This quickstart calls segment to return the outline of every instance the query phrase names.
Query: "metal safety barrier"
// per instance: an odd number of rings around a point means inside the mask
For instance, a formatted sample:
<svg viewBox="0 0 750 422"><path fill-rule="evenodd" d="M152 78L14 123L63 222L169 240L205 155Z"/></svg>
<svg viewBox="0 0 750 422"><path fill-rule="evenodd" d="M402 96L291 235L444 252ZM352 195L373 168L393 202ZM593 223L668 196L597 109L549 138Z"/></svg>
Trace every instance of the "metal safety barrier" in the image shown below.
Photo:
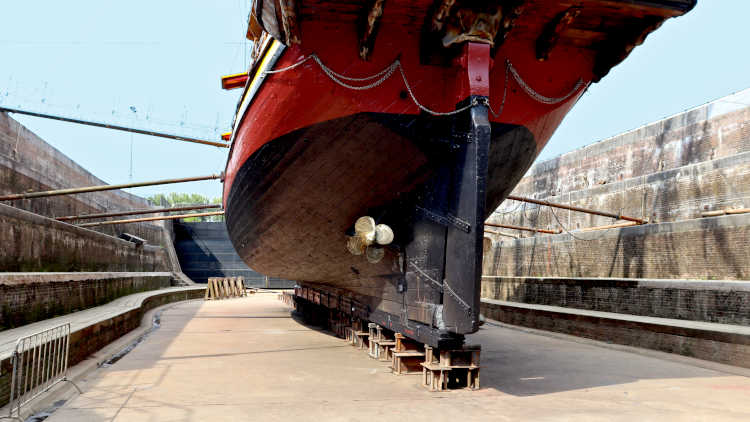
<svg viewBox="0 0 750 422"><path fill-rule="evenodd" d="M12 358L12 371L9 418L21 420L21 408L60 382L70 382L81 393L80 388L67 378L69 348L70 342L71 324L67 323L44 331L21 338L17 341Z"/></svg>

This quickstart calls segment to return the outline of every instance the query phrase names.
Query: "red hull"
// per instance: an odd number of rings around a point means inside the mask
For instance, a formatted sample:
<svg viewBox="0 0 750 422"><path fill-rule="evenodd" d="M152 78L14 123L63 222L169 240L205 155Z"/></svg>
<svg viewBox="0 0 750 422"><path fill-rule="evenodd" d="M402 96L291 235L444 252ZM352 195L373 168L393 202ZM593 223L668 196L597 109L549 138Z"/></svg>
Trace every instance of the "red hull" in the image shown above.
<svg viewBox="0 0 750 422"><path fill-rule="evenodd" d="M551 137L561 121L592 81L597 81L665 18L688 10L691 0L635 1L601 0L580 8L561 1L527 1L512 30L495 38L495 47L473 42L441 50L437 61L425 56L425 29L414 22L427 22L431 1L388 2L377 25L371 25L377 10L369 12L369 29L377 28L375 41L365 45L343 2L304 1L296 18L289 18L290 11L277 9L294 1L262 1L263 25L277 24L268 31L287 40L301 39L301 45L269 49L251 77L236 119L231 153L226 168L224 198L229 232L236 249L251 268L266 274L316 285L356 299L364 312L361 317L390 322L394 314L407 329L413 321L429 332L469 333L477 330L484 217L504 199ZM358 216L373 215L395 228L397 246L386 248L384 259L370 264L346 251L345 243ZM348 79L380 74L384 76L355 81ZM448 117L424 111L441 113L464 110ZM435 336L421 340L436 345Z"/></svg>
<svg viewBox="0 0 750 422"><path fill-rule="evenodd" d="M405 93L406 88L399 74L395 74L378 87L365 91L355 91L338 85L327 76L315 62L310 61L292 71L269 75L252 102L234 136L233 149L226 168L225 198L240 166L265 143L295 130L323 122L363 112L377 112L418 115L421 109ZM377 45L369 61L356 60L357 36L350 28L328 29L320 21L303 24L302 31L311 35L302 46L289 47L275 65L277 69L291 66L314 52L330 69L352 77L372 75L384 69L399 57L414 94L418 101L431 110L447 112L454 110L457 104L469 95L462 81L460 66L446 67L420 64L419 33L401 33L401 25L383 23ZM568 94L581 79L585 85L592 81L595 51L564 47L542 64L534 56L534 38L515 37L512 33L498 50L491 64L489 90L490 105L496 111L500 110L506 85L506 59L511 62L525 82L539 93L549 97L559 97ZM529 96L513 78L509 76L505 104L499 117L490 116L492 121L523 126L531 131L537 141L537 151L541 150L585 89L580 89L566 100L556 104L543 104Z"/></svg>

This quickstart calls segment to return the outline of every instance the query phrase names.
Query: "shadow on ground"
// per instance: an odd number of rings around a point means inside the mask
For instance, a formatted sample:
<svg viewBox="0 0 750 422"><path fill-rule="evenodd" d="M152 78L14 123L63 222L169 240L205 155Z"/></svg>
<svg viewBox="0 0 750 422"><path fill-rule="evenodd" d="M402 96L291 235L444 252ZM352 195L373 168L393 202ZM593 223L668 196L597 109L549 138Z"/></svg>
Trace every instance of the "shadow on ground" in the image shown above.
<svg viewBox="0 0 750 422"><path fill-rule="evenodd" d="M492 389L514 396L532 396L607 386L629 384L642 380L655 379L710 377L724 375L714 371L681 363L598 346L589 342L577 342L530 332L520 328L488 322L478 332L467 337L467 344L482 344L480 381L483 389ZM330 336L336 336L331 332L307 323L295 312L290 312L290 316L300 325ZM367 353L363 353L363 359L368 359Z"/></svg>

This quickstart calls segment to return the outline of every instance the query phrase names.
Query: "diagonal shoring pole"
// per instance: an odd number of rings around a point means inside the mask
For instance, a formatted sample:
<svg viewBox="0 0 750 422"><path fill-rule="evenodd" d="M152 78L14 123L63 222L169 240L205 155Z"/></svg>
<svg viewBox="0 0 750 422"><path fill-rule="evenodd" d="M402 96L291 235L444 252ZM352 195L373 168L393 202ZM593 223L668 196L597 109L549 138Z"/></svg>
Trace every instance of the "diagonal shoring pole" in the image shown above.
<svg viewBox="0 0 750 422"><path fill-rule="evenodd" d="M68 216L55 217L56 220L61 221L83 220L88 219L92 219L133 215L148 214L153 214L165 212L188 211L192 210L209 209L221 208L222 204L209 204L203 205L195 205L178 207L162 208L148 209L125 211L107 213L87 214Z"/></svg>
<svg viewBox="0 0 750 422"><path fill-rule="evenodd" d="M23 110L4 107L0 107L0 112L8 112L61 121L98 127L140 134L171 139L181 141L213 146L223 148L227 148L231 145L222 143L209 141L201 139L145 130L110 124L83 120Z"/></svg>
<svg viewBox="0 0 750 422"><path fill-rule="evenodd" d="M153 221L166 220L170 220L186 218L209 216L223 215L225 211L215 211L213 212L195 213L175 215L152 217L118 220L112 220L79 224L76 226L81 227L90 227L104 225L122 224Z"/></svg>
<svg viewBox="0 0 750 422"><path fill-rule="evenodd" d="M13 194L0 196L0 201L10 201L14 200L56 196L74 194L114 190L128 188L159 185L218 179L223 179L223 173L206 176L193 177L173 179L168 179L153 181L111 185L104 185L76 188L71 188L47 191L22 193L20 194Z"/></svg>
<svg viewBox="0 0 750 422"><path fill-rule="evenodd" d="M507 199L535 204L543 206L546 206L574 211L607 217L615 219L619 219L634 222L640 225L649 223L647 220L640 219L623 215L589 209L550 202L542 200L538 200L530 198L509 195Z"/></svg>
<svg viewBox="0 0 750 422"><path fill-rule="evenodd" d="M549 234L559 234L561 231L556 231L544 229L540 229L534 228L509 225L493 223L487 223L485 222L484 226L503 228L522 231L526 231L542 233Z"/></svg>

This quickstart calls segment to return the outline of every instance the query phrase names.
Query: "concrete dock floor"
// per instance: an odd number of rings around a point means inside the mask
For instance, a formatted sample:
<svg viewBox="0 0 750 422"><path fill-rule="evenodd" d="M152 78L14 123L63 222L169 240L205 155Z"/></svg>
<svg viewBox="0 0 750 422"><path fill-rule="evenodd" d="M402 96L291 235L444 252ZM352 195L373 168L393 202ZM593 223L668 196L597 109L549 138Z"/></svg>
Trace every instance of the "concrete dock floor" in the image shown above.
<svg viewBox="0 0 750 422"><path fill-rule="evenodd" d="M419 386L421 376L391 374L387 364L370 359L367 354L328 334L303 325L290 317L290 309L276 299L276 294L260 293L246 298L206 302L198 301L184 302L163 311L160 328L113 365L93 371L81 385L84 392L59 408L47 421L317 421L340 420L350 421L523 420L585 421L704 420L750 420L750 381L745 370L658 353L634 353L627 348L605 347L593 342L535 333L489 322L469 341L482 344L481 390L431 393Z"/></svg>

